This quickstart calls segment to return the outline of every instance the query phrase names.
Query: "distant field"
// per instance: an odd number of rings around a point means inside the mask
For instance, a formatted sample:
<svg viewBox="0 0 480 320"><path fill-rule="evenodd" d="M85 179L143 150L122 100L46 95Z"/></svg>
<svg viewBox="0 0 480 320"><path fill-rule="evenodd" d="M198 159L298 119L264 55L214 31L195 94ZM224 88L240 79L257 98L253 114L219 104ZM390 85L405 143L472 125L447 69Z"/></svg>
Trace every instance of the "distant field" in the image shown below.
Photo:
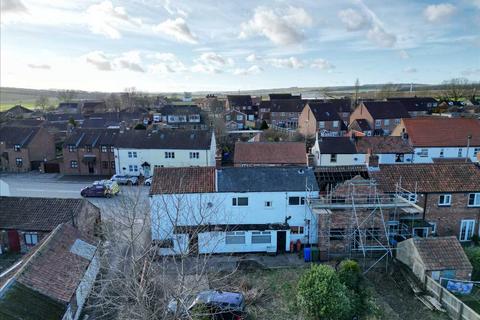
<svg viewBox="0 0 480 320"><path fill-rule="evenodd" d="M0 106L0 112L6 111L18 104L30 109L34 109L35 107L34 102L27 102L17 101L19 102L9 103L1 103Z"/></svg>

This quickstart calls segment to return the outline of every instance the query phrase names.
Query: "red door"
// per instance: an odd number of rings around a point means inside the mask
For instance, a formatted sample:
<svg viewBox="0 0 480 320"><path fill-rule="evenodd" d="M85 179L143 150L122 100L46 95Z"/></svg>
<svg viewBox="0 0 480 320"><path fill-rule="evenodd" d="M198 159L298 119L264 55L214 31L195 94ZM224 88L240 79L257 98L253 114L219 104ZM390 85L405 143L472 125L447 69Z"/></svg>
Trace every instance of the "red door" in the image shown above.
<svg viewBox="0 0 480 320"><path fill-rule="evenodd" d="M9 230L8 232L9 250L11 252L20 252L20 243L18 234L16 230Z"/></svg>

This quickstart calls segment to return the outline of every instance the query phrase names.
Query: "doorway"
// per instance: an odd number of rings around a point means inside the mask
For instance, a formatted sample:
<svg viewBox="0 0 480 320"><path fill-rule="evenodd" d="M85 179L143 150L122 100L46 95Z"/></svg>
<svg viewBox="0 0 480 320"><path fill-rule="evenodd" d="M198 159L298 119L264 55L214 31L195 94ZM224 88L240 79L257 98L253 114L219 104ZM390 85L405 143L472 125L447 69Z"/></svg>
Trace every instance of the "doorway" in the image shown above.
<svg viewBox="0 0 480 320"><path fill-rule="evenodd" d="M20 252L20 241L19 236L16 230L8 230L8 235L9 251L12 252Z"/></svg>
<svg viewBox="0 0 480 320"><path fill-rule="evenodd" d="M94 163L92 162L88 162L88 170L89 174L94 174Z"/></svg>
<svg viewBox="0 0 480 320"><path fill-rule="evenodd" d="M285 253L286 249L286 231L277 231L277 253Z"/></svg>

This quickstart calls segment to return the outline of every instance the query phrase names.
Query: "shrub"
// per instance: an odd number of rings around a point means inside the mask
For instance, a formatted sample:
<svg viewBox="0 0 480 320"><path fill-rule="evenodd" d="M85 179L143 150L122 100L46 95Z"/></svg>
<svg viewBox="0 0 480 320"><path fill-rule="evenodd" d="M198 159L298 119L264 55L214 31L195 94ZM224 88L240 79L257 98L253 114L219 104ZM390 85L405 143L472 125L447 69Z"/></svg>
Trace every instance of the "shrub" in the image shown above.
<svg viewBox="0 0 480 320"><path fill-rule="evenodd" d="M465 247L465 252L473 267L472 276L472 280L475 281L480 281L480 247Z"/></svg>
<svg viewBox="0 0 480 320"><path fill-rule="evenodd" d="M342 283L332 267L324 265L313 265L299 280L297 291L297 302L299 307L308 319L316 320L321 319L339 320L351 318L352 310L349 295L349 291L346 286Z"/></svg>
<svg viewBox="0 0 480 320"><path fill-rule="evenodd" d="M146 126L143 124L140 123L138 124L133 128L136 130L146 130Z"/></svg>
<svg viewBox="0 0 480 320"><path fill-rule="evenodd" d="M267 130L269 127L265 120L264 119L260 127L260 130Z"/></svg>

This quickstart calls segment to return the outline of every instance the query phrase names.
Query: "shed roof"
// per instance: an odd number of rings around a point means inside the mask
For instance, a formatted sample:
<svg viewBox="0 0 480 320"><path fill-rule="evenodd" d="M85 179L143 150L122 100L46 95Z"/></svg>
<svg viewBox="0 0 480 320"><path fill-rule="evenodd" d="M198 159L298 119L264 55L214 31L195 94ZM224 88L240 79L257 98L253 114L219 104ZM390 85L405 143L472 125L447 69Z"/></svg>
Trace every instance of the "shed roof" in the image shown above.
<svg viewBox="0 0 480 320"><path fill-rule="evenodd" d="M472 269L472 266L461 245L457 238L453 236L448 237L442 237L414 238L410 239L416 248L425 266L425 270L465 269Z"/></svg>

